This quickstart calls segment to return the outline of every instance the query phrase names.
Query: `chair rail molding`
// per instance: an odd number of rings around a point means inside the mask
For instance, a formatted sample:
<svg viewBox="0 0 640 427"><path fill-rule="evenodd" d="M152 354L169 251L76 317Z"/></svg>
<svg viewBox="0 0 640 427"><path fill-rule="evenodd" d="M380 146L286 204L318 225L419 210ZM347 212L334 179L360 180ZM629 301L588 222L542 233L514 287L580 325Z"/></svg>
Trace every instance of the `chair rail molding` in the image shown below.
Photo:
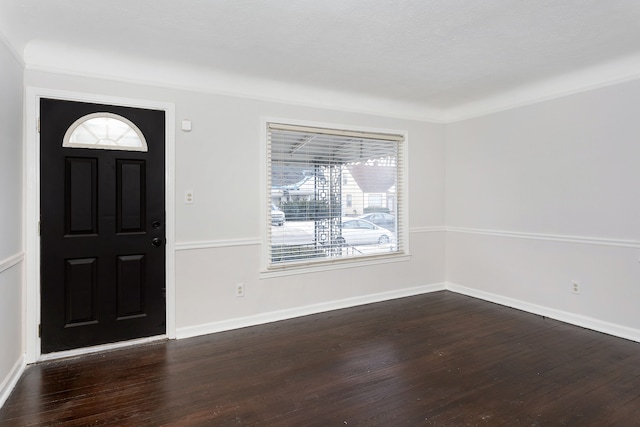
<svg viewBox="0 0 640 427"><path fill-rule="evenodd" d="M634 240L617 239L609 238L602 238L586 236L564 235L535 233L508 231L458 227L447 227L447 232L482 235L511 238L540 240L549 241L594 245L619 247L630 248L640 248L640 241Z"/></svg>
<svg viewBox="0 0 640 427"><path fill-rule="evenodd" d="M0 273L1 273L24 261L25 255L22 251L18 253L13 255L0 261Z"/></svg>

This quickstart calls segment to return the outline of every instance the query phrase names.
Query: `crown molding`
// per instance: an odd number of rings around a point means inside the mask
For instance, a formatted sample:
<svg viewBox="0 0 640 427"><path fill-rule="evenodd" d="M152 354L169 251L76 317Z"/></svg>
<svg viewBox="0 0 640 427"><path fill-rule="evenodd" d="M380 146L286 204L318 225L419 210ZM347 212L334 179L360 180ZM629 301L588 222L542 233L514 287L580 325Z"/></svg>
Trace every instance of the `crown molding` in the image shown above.
<svg viewBox="0 0 640 427"><path fill-rule="evenodd" d="M621 58L605 63L522 86L513 90L500 93L494 96L448 109L444 114L446 123L451 123L487 115L577 94L640 79L640 54Z"/></svg>
<svg viewBox="0 0 640 427"><path fill-rule="evenodd" d="M282 82L173 63L150 60L143 61L138 58L118 53L83 49L47 41L36 40L28 43L25 48L26 69L30 71L40 71L82 77L86 77L181 90L295 105L410 120L444 123L444 116L442 110L421 104L372 96Z"/></svg>
<svg viewBox="0 0 640 427"><path fill-rule="evenodd" d="M441 124L453 123L614 85L640 79L640 54L628 56L605 63L522 86L518 88L464 104L445 109L431 106L426 103L418 103L294 84L166 62L146 60L114 52L101 52L40 40L31 41L25 46L24 62L0 32L0 37L28 71L39 71L123 82L256 100L355 113Z"/></svg>
<svg viewBox="0 0 640 427"><path fill-rule="evenodd" d="M22 68L24 69L26 66L25 62L23 58L15 47L4 34L1 30L0 33L0 43L6 46L7 49L11 55Z"/></svg>

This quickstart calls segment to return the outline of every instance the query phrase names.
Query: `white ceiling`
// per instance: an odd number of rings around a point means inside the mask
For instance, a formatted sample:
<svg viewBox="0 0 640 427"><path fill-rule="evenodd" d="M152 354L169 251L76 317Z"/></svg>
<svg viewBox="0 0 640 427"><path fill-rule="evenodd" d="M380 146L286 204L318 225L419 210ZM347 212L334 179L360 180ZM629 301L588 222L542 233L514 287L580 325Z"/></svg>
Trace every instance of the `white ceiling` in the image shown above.
<svg viewBox="0 0 640 427"><path fill-rule="evenodd" d="M172 84L183 87L198 86L215 91L271 99L292 100L311 105L341 105L346 109L375 112L385 110L409 117L448 120L623 80L640 77L640 0L188 0L0 0L0 32L30 69L43 69Z"/></svg>

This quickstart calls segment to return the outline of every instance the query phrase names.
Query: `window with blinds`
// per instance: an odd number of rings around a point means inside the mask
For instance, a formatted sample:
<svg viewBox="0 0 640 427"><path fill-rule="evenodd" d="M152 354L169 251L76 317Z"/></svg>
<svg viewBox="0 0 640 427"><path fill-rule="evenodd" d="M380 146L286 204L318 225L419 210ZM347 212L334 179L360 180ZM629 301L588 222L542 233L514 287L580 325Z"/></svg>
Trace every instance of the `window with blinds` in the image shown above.
<svg viewBox="0 0 640 427"><path fill-rule="evenodd" d="M273 269L341 261L356 258L404 254L403 218L402 153L404 139L403 135L310 127L267 122L267 211L268 269Z"/></svg>

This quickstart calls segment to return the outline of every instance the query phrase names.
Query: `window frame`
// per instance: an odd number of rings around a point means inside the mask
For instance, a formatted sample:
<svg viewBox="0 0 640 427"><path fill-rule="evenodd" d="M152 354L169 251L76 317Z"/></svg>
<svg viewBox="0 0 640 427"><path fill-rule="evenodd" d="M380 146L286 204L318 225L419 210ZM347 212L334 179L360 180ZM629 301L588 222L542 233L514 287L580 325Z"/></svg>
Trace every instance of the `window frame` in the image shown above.
<svg viewBox="0 0 640 427"><path fill-rule="evenodd" d="M320 271L329 271L337 269L407 261L411 259L408 226L409 221L408 178L409 174L407 152L409 140L408 130L366 127L356 125L306 121L269 117L262 117L261 122L261 173L263 182L261 196L261 214L262 244L260 278L265 278L292 275ZM284 263L272 264L269 231L272 226L268 208L271 204L271 184L269 160L269 127L271 123L287 126L316 128L341 132L350 132L389 135L393 135L401 137L397 164L399 169L397 173L397 218L402 220L397 225L397 237L402 240L402 248L397 252L362 256L340 257L297 263Z"/></svg>

